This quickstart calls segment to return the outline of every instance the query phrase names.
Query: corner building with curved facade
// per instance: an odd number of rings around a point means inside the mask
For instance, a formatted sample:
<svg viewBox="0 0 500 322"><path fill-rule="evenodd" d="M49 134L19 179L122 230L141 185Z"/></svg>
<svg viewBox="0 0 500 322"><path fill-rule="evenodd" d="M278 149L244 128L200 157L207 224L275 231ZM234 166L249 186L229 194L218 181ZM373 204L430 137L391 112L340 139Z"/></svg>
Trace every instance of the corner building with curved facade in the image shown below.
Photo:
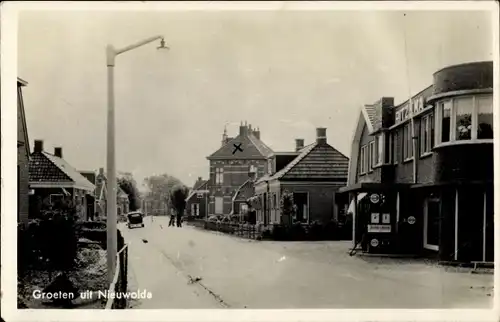
<svg viewBox="0 0 500 322"><path fill-rule="evenodd" d="M493 262L494 246L493 207L493 62L474 62L446 67L434 73L433 84L403 103L395 106L393 98L383 97L376 103L362 107L352 143L348 185L341 190L349 194L353 216L353 242L361 245L364 251L378 253L394 252L430 255L442 261L459 262Z"/></svg>

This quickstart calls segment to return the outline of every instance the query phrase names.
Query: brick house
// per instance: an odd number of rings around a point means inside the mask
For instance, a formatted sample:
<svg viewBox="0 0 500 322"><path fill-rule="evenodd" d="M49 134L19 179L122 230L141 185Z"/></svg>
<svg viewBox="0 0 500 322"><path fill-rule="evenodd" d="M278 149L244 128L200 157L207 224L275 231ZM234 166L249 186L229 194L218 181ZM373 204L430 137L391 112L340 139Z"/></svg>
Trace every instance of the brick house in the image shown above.
<svg viewBox="0 0 500 322"><path fill-rule="evenodd" d="M434 73L434 83L404 103L394 106L392 98L383 98L376 103L362 108L352 143L352 147L348 186L340 190L350 194L351 204L349 208L353 215L353 243L360 243L365 251L428 254L444 261L468 262L473 261L493 261L493 62L477 62L446 67Z"/></svg>
<svg viewBox="0 0 500 322"><path fill-rule="evenodd" d="M29 167L30 149L27 128L24 104L22 90L27 84L27 82L19 78L17 80L17 130L18 128L17 137L17 184L18 188L17 195L18 200L17 209L17 222L24 224L28 223L29 213Z"/></svg>
<svg viewBox="0 0 500 322"><path fill-rule="evenodd" d="M229 215L233 209L233 198L237 190L251 177L257 178L263 176L266 172L267 160L273 151L260 140L260 130L256 130L246 123L239 126L239 135L233 138L228 137L225 130L222 139L222 146L215 152L206 158L210 161L210 176L208 181L209 199L209 215L214 214Z"/></svg>
<svg viewBox="0 0 500 322"><path fill-rule="evenodd" d="M349 159L326 142L326 128L317 128L317 141L304 147L304 140L296 139L296 152L275 153L268 160L268 175L258 179L255 185L255 195L259 197L261 206L257 213L257 220L266 224L290 224L292 218L285 218L281 215L280 202L281 195L285 191L293 193L294 201L296 208L296 220L306 223L314 221L325 223L331 220L337 220L339 211L347 201L337 193L338 189L346 185Z"/></svg>
<svg viewBox="0 0 500 322"><path fill-rule="evenodd" d="M95 219L99 219L102 220L106 218L107 210L107 189L106 185L107 179L104 172L104 168L100 168L98 173L95 179L95 206L94 206L96 217ZM122 188L117 185L117 216L121 216L127 214L129 211L129 199L128 194L124 192Z"/></svg>
<svg viewBox="0 0 500 322"><path fill-rule="evenodd" d="M209 198L208 193L208 180L203 180L202 177L198 177L197 181L195 183L189 193L186 199L186 214L189 216L193 216L199 218L206 218L208 213L207 211Z"/></svg>
<svg viewBox="0 0 500 322"><path fill-rule="evenodd" d="M54 150L54 155L43 150L43 141L39 140L35 140L34 151L31 155L29 163L29 184L34 193L30 197L30 216L37 217L44 205L53 206L62 199L69 199L73 201L77 209L77 215L80 220L85 220L87 217L87 194L93 194L95 186L70 165L67 161L63 159L62 148L57 146Z"/></svg>

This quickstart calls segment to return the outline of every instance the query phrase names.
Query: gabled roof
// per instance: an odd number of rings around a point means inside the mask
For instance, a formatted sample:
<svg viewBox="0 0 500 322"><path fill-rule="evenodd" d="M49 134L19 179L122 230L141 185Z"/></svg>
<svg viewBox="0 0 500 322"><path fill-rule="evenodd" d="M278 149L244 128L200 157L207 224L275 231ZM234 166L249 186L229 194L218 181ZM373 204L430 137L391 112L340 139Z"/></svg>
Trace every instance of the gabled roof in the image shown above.
<svg viewBox="0 0 500 322"><path fill-rule="evenodd" d="M271 176L265 176L259 179L257 183L265 181L284 179L301 179L322 180L326 179L333 180L347 180L348 166L349 159L333 147L327 144L319 144L316 142L306 146L300 150L300 154L285 167Z"/></svg>
<svg viewBox="0 0 500 322"><path fill-rule="evenodd" d="M31 159L29 163L29 180L30 184L42 183L67 184L73 184L75 188L82 189L88 191L93 191L96 187L82 175L73 167L63 159L46 152L35 152L31 154Z"/></svg>
<svg viewBox="0 0 500 322"><path fill-rule="evenodd" d="M232 199L233 201L236 200L241 191L246 187L251 187L253 182L254 181L250 178L243 183L243 184L239 186L235 192L233 197Z"/></svg>
<svg viewBox="0 0 500 322"><path fill-rule="evenodd" d="M208 160L215 159L265 159L270 156L274 152L270 148L259 139L250 133L245 133L247 134L240 135L230 140L224 145L211 155L207 157ZM240 146L242 151L236 150L235 145ZM233 154L234 150L236 152Z"/></svg>
<svg viewBox="0 0 500 322"><path fill-rule="evenodd" d="M186 201L190 200L197 192L199 190L203 190L201 189L207 186L208 180L198 180L193 187L193 189L189 192L188 197L184 200Z"/></svg>

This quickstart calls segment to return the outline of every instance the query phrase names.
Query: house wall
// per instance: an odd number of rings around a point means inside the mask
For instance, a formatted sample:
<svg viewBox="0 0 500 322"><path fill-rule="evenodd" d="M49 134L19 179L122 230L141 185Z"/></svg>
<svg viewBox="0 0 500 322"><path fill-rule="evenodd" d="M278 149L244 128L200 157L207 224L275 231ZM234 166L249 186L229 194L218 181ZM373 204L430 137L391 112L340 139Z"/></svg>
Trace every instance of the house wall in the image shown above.
<svg viewBox="0 0 500 322"><path fill-rule="evenodd" d="M263 159L259 160L210 160L210 175L208 183L209 187L209 214L215 214L215 197L223 197L223 214L228 215L232 209L232 198L237 190L249 177L249 171L251 164L257 168L257 176L260 177L266 173L267 162ZM223 168L223 180L222 184L216 183L216 168Z"/></svg>
<svg viewBox="0 0 500 322"><path fill-rule="evenodd" d="M311 222L315 220L322 222L327 222L335 218L334 212L335 194L338 189L343 186L339 185L334 185L310 183L306 182L302 184L281 182L281 191L287 190L287 191L292 193L297 192L307 192L309 195L308 205L309 203L309 221ZM277 211L278 216L280 215L280 211L278 208Z"/></svg>
<svg viewBox="0 0 500 322"><path fill-rule="evenodd" d="M381 178L381 167L374 168L365 174L360 174L360 167L359 163L362 160L359 160L357 169L358 177L358 182L380 182ZM368 129L367 129L366 124L362 132L360 142L358 149L359 150L358 155L361 155L361 148L364 146L369 146L369 142L374 142L375 138L374 136L369 135Z"/></svg>
<svg viewBox="0 0 500 322"><path fill-rule="evenodd" d="M202 198L198 198L197 195L192 196L188 201L186 204L186 214L190 216L193 215L191 212L192 203L193 204L197 203L199 208L199 216L202 218L206 218L207 216L208 194L204 193L203 194Z"/></svg>

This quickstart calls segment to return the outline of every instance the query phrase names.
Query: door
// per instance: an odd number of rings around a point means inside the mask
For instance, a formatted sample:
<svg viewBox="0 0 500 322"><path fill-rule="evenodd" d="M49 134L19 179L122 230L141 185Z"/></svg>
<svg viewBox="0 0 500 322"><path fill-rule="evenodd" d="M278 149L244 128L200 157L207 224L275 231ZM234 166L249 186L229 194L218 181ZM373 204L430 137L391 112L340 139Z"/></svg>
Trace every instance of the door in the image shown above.
<svg viewBox="0 0 500 322"><path fill-rule="evenodd" d="M307 222L309 221L308 204L308 193L306 192L295 192L293 193L294 203L296 207L296 219L301 222Z"/></svg>
<svg viewBox="0 0 500 322"><path fill-rule="evenodd" d="M426 199L424 206L424 244L424 248L436 251L440 250L439 249L439 242L440 238L439 234L440 232L439 228L440 220L440 204L439 199Z"/></svg>
<svg viewBox="0 0 500 322"><path fill-rule="evenodd" d="M215 214L219 215L222 214L223 214L223 197L215 197Z"/></svg>

